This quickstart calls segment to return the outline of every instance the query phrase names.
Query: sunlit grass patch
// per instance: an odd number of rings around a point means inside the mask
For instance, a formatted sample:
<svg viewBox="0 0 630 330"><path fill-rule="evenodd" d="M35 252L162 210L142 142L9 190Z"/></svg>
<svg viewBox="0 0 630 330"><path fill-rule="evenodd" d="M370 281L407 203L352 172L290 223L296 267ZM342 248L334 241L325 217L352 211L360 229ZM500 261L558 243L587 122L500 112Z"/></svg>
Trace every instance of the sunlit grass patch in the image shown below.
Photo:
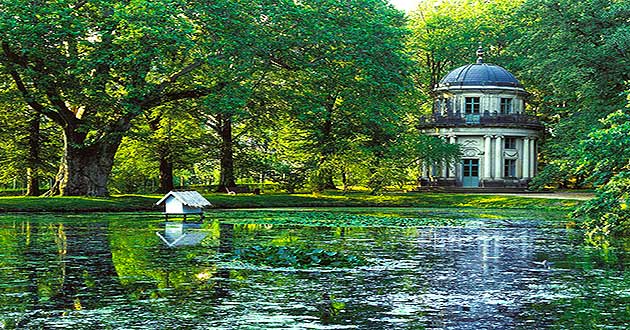
<svg viewBox="0 0 630 330"><path fill-rule="evenodd" d="M214 209L310 207L316 208L329 207L362 207L375 208L399 207L422 208L455 208L460 210L477 209L509 209L552 210L570 212L581 202L574 200L557 200L538 198L527 198L518 196L434 193L388 193L378 196L373 196L363 192L354 192L344 193L340 191L329 191L318 194L282 194L278 193L261 195L247 194L230 195L213 193L204 195L212 204ZM153 204L162 196L158 195L121 195L104 198L72 197L0 197L0 212L79 212L162 211Z"/></svg>
<svg viewBox="0 0 630 330"><path fill-rule="evenodd" d="M494 214L483 213L479 214L480 219L481 218L488 219L503 219L507 218L506 216L502 215Z"/></svg>

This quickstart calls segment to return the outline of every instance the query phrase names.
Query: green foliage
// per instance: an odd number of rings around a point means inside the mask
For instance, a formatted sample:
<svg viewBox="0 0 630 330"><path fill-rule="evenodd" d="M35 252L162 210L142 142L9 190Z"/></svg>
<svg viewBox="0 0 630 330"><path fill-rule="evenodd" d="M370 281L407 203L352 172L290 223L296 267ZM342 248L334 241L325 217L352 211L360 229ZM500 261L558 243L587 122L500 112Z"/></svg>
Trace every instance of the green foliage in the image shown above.
<svg viewBox="0 0 630 330"><path fill-rule="evenodd" d="M498 64L505 66L510 64L502 59L506 46L515 38L512 34L512 22L510 18L516 9L523 1L516 1L494 0L490 1L472 0L452 0L440 1L422 1L418 8L410 13L409 26L413 34L408 39L408 47L415 65L412 74L416 89L417 108L422 109L422 113L430 112L432 101L432 90L439 80L451 70L459 66L471 63L475 58L475 52L480 42L486 50L486 62L497 60Z"/></svg>
<svg viewBox="0 0 630 330"><path fill-rule="evenodd" d="M185 176L188 182L208 185L212 183L212 173L202 168L204 161L211 161L217 158L216 153L217 142L212 136L210 132L201 125L198 118L192 116L187 104L178 103L156 108L149 122L138 120L135 126L123 140L116 155L115 162L110 183L110 190L115 193L153 193L158 191L158 185L160 162L163 159L171 164L176 177Z"/></svg>
<svg viewBox="0 0 630 330"><path fill-rule="evenodd" d="M459 145L454 144L450 144L436 137L420 135L409 132L408 134L401 135L398 141L392 145L382 158L376 158L371 162L374 169L367 185L371 189L373 194L379 192L386 186L397 184L401 185L408 181L408 170L414 166L418 167L422 163L433 163L446 162L451 163L459 160L461 153Z"/></svg>
<svg viewBox="0 0 630 330"><path fill-rule="evenodd" d="M14 1L0 1L0 25L2 49L0 56L0 71L11 77L8 81L20 92L23 102L33 110L47 117L64 130L66 153L60 192L73 195L82 194L107 195L106 183L111 170L111 161L123 137L129 130L134 119L154 108L176 100L191 99L218 93L227 86L231 86L236 74L252 62L261 59L255 55L269 55L265 50L261 52L251 40L256 38L257 28L251 17L260 17L259 10L266 6L251 6L249 2L227 1L208 3L173 0L159 2L147 1L67 1L63 0L21 4Z"/></svg>
<svg viewBox="0 0 630 330"><path fill-rule="evenodd" d="M16 90L1 82L7 77L0 75L0 105L6 105L0 113L0 141L3 141L0 145L0 185L4 184L11 185L14 180L21 186L26 182L29 165L29 137L31 133L31 121L38 121L40 128L38 132L39 159L35 161L35 174L42 178L51 178L56 174L58 162L61 157L60 132L49 120L40 116L20 103Z"/></svg>
<svg viewBox="0 0 630 330"><path fill-rule="evenodd" d="M400 96L410 85L406 74L410 64L404 52L405 23L402 14L381 0L356 0L350 1L329 0L325 1L302 2L297 6L308 30L294 31L299 42L291 59L292 65L276 84L289 87L285 92L290 103L287 108L292 124L303 136L303 147L310 155L310 162L317 165L310 178L314 190L321 190L329 185L335 172L342 171L335 164L338 159L349 152L361 152L360 148L376 150L388 147L396 134L401 131L401 117Z"/></svg>
<svg viewBox="0 0 630 330"><path fill-rule="evenodd" d="M630 55L627 44L630 34L627 18L630 12L630 5L627 1L607 0L570 1L528 0L516 12L515 19L519 28L518 37L509 48L513 58L512 66L516 69L525 86L533 93L530 103L545 122L550 134L545 139L540 159L541 163L551 165L544 168L537 186L566 186L580 187L589 175L572 171L581 156L571 151L579 149L580 141L586 139L588 134L602 126L599 120L624 106L623 93L626 81L630 80Z"/></svg>
<svg viewBox="0 0 630 330"><path fill-rule="evenodd" d="M576 210L576 214L584 214L591 219L586 225L592 234L599 234L625 236L630 236L630 103L627 108L613 113L601 121L603 126L601 129L592 132L587 139L582 142L578 151L580 158L576 172L588 175L588 179L598 189L596 198L586 203Z"/></svg>
<svg viewBox="0 0 630 330"><path fill-rule="evenodd" d="M307 185L309 177L317 167L312 155L307 147L310 143L306 137L307 133L300 129L288 118L280 117L274 130L264 129L257 132L257 139L262 142L255 148L250 148L249 157L251 163L253 159L257 167L258 174L275 182L280 184L280 188L290 193L294 193L298 190L303 188Z"/></svg>
<svg viewBox="0 0 630 330"><path fill-rule="evenodd" d="M301 268L324 267L355 267L369 264L367 260L360 256L350 255L340 252L323 250L325 249L293 246L276 246L272 245L268 246L255 245L255 246L248 248L235 249L232 260L256 264L271 267L286 267Z"/></svg>

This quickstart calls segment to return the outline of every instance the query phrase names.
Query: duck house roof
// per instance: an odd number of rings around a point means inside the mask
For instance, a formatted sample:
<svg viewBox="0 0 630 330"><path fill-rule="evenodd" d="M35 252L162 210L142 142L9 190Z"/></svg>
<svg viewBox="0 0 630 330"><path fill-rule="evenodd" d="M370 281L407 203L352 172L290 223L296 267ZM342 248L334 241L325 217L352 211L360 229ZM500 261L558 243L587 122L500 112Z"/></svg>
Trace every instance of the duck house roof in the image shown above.
<svg viewBox="0 0 630 330"><path fill-rule="evenodd" d="M160 205L164 204L169 197L172 197L184 205L191 207L198 208L202 208L208 206L212 206L212 204L200 194L196 191L171 191L156 203L156 205Z"/></svg>

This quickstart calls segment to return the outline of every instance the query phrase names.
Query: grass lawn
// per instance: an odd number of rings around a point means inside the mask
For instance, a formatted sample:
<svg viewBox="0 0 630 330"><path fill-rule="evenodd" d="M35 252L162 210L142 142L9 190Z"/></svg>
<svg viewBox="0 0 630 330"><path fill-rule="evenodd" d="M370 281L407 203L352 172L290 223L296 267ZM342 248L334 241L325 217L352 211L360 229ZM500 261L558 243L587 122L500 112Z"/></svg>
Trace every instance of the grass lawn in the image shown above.
<svg viewBox="0 0 630 330"><path fill-rule="evenodd" d="M310 207L401 207L434 208L495 209L531 209L569 212L578 205L581 201L570 199L550 199L503 195L468 194L430 193L388 193L377 196L372 196L366 193L356 192L344 194L340 192L333 191L320 194L266 194L262 195L244 194L235 195L217 194L206 194L205 196L217 209L249 208ZM0 197L0 212L107 212L162 211L153 204L160 199L161 195L120 195L107 198L70 197Z"/></svg>

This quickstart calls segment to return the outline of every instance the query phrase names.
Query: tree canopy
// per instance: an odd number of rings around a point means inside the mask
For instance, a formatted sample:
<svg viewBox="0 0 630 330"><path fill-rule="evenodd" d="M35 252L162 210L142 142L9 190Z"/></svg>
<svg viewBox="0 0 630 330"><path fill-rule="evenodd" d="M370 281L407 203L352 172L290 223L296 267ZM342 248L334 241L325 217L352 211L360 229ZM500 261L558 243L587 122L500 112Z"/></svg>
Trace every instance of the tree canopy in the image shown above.
<svg viewBox="0 0 630 330"><path fill-rule="evenodd" d="M221 90L231 79L223 74L239 59L249 58L252 48L242 44L252 31L245 4L231 1L215 2L211 4L173 0L169 1L41 1L22 3L11 1L0 1L0 41L2 48L0 62L25 102L34 111L47 117L62 128L64 139L64 157L61 163L60 190L63 195L107 195L107 182L116 150L135 117L155 107L173 101L204 96Z"/></svg>
<svg viewBox="0 0 630 330"><path fill-rule="evenodd" d="M421 135L416 126L418 117L430 110L433 86L449 71L474 60L474 50L482 42L488 61L503 66L515 74L531 94L527 111L538 116L546 126L539 154L540 173L531 187L595 187L601 196L580 211L593 219L613 219L592 224L600 229L608 223L620 229L627 220L627 152L624 139L630 66L630 2L621 0L489 0L426 0L406 16L384 0L270 0L205 2L189 0L78 1L74 0L16 2L0 0L0 96L2 127L0 185L9 186L25 183L34 195L41 185L63 195L105 195L110 192L162 191L188 183L232 188L237 184L274 183L290 191L307 187L312 190L363 185L376 192L389 185L415 184L420 162L458 159L458 147Z"/></svg>

